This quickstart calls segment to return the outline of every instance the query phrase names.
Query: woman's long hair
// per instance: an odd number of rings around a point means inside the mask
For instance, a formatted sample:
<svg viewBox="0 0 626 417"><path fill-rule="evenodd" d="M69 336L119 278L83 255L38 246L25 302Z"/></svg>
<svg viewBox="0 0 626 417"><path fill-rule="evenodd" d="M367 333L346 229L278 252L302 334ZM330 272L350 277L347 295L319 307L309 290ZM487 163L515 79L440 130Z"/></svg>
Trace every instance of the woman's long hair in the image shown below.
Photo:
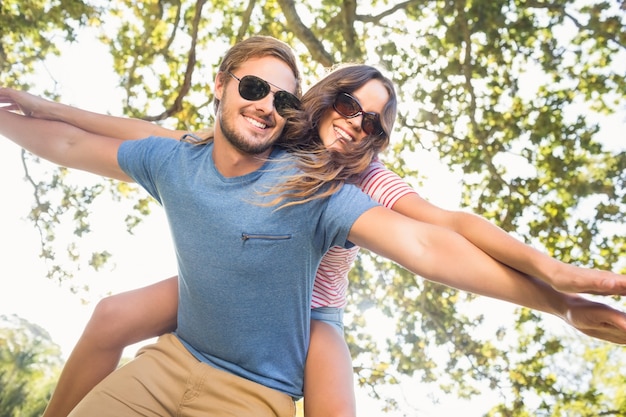
<svg viewBox="0 0 626 417"><path fill-rule="evenodd" d="M284 116L287 120L283 133L276 144L289 152L282 162L291 166L295 163L299 170L297 174L285 177L283 182L262 193L267 196L276 196L266 205L278 205L285 206L301 204L314 199L328 197L340 189L343 184L356 181L359 175L364 172L373 159L387 146L396 116L397 100L393 82L386 77L375 67L359 64L344 64L332 70L303 95L301 108L289 110ZM389 93L389 98L380 116L383 134L379 135L369 135L357 143L345 143L342 151L326 148L319 135L319 124L326 112L332 111L335 98L340 93L352 93L371 80L379 80ZM183 139L198 144L206 144L213 139L214 130L210 128L196 134L191 134Z"/></svg>
<svg viewBox="0 0 626 417"><path fill-rule="evenodd" d="M396 116L397 102L394 84L377 69L371 66L358 64L345 64L336 68L307 91L302 98L302 109L289 117L289 121L281 138L277 145L284 147L290 154L289 160L295 160L300 172L288 177L280 184L272 188L268 193L277 195L270 204L282 204L281 207L305 203L311 200L330 196L346 182L354 182L359 175L364 172L373 159L387 146ZM378 80L383 84L389 94L389 98L380 116L383 134L379 135L369 135L357 143L345 143L344 150L326 149L319 135L319 124L324 115L333 109L334 100L339 93L352 93L371 80Z"/></svg>

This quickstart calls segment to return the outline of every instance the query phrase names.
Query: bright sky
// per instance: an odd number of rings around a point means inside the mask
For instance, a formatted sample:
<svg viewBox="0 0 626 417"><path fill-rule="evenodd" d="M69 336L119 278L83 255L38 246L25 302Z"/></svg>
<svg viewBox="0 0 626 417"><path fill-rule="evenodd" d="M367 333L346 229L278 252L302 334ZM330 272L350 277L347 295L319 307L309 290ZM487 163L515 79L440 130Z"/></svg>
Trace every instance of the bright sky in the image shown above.
<svg viewBox="0 0 626 417"><path fill-rule="evenodd" d="M47 267L39 257L39 237L32 224L25 218L34 202L32 187L23 180L24 174L20 158L20 148L6 140L0 140L1 187L5 196L0 219L0 248L5 275L0 282L0 314L16 314L45 328L67 356L80 334L92 311L95 302L102 294L132 289L175 274L174 258L164 217L158 208L146 223L139 227L135 236L126 236L123 223L112 215L115 210L104 205L93 210L97 219L94 235L102 247L114 253L115 269L98 274L88 271L82 272L92 287L89 304L82 304L80 297L45 279ZM109 72L108 52L104 48L85 42L68 49L61 60L49 63L40 75L42 87L51 85L53 78L57 82L65 103L100 112L115 111L115 97L110 97L115 88L115 81ZM394 392L400 392L407 400L405 412L428 416L446 415L462 410L465 416L478 415L486 403L474 400L471 404L450 399L433 408L420 386L409 382ZM442 167L434 163L425 169L432 178L420 192L432 201L445 207L455 207L460 191L457 178ZM359 416L381 416L380 405L360 395ZM491 317L501 317L500 312L509 309L502 303L485 300L483 313L495 312ZM619 130L624 128L624 121L616 118L614 122ZM434 160L437 158L425 158L420 164ZM128 351L129 357L135 351L134 347ZM373 333L382 329L372 328ZM85 174L87 181L92 176Z"/></svg>

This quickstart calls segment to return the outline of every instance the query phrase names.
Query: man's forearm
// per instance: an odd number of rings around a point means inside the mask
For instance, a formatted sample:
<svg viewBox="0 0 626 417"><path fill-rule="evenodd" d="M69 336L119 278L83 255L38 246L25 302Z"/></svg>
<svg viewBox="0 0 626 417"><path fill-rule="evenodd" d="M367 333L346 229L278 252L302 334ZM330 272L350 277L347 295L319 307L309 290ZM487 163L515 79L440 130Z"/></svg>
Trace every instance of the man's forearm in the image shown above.
<svg viewBox="0 0 626 417"><path fill-rule="evenodd" d="M73 127L60 122L30 118L6 111L0 111L0 134L12 141L21 147L38 156L60 165L68 165L67 155L75 132Z"/></svg>
<svg viewBox="0 0 626 417"><path fill-rule="evenodd" d="M89 172L124 181L131 181L127 174L123 172L117 161L117 152L122 140L90 133L71 125L61 122L23 116L7 111L0 111L0 135L5 136L23 148L36 155L56 164Z"/></svg>

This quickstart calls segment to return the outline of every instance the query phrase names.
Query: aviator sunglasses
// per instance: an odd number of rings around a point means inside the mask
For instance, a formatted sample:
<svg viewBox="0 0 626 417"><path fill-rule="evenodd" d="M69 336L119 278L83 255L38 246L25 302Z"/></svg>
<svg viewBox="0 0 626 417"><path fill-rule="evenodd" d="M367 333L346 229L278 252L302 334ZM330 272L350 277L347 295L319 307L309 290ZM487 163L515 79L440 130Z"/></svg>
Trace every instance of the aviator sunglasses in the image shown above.
<svg viewBox="0 0 626 417"><path fill-rule="evenodd" d="M364 112L362 107L356 98L349 94L344 92L337 95L333 104L333 107L337 113L346 118L353 118L362 115L361 128L366 134L379 136L385 133L380 122L379 114L374 112Z"/></svg>
<svg viewBox="0 0 626 417"><path fill-rule="evenodd" d="M300 108L300 100L294 95L258 77L251 75L247 75L240 78L234 75L232 72L228 71L229 75L239 82L238 91L241 97L250 101L257 101L265 98L268 94L273 93L274 95L274 107L279 114L284 117L286 109L287 110ZM270 85L275 87L279 90L272 93Z"/></svg>

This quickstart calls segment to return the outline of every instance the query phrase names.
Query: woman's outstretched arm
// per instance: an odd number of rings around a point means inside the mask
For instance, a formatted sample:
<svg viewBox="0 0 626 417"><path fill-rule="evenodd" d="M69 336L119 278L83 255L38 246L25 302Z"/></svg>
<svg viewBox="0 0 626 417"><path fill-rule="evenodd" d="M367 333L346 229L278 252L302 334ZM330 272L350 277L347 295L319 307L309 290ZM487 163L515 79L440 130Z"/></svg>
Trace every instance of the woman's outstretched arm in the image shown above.
<svg viewBox="0 0 626 417"><path fill-rule="evenodd" d="M556 290L571 293L583 293L607 295L626 295L626 276L602 270L585 268L562 262L546 254L519 240L484 218L474 214L461 211L453 211L440 208L430 203L416 194L410 194L403 197L394 205L393 210L417 220L447 228L461 235L488 255L502 263L525 274L541 279Z"/></svg>
<svg viewBox="0 0 626 417"><path fill-rule="evenodd" d="M124 140L134 140L154 136L166 137L180 139L187 131L168 129L157 124L139 119L113 116L92 112L60 103L51 101L31 94L27 92L8 88L0 88L0 103L7 111L19 111L31 118L63 122L94 134L106 136Z"/></svg>

